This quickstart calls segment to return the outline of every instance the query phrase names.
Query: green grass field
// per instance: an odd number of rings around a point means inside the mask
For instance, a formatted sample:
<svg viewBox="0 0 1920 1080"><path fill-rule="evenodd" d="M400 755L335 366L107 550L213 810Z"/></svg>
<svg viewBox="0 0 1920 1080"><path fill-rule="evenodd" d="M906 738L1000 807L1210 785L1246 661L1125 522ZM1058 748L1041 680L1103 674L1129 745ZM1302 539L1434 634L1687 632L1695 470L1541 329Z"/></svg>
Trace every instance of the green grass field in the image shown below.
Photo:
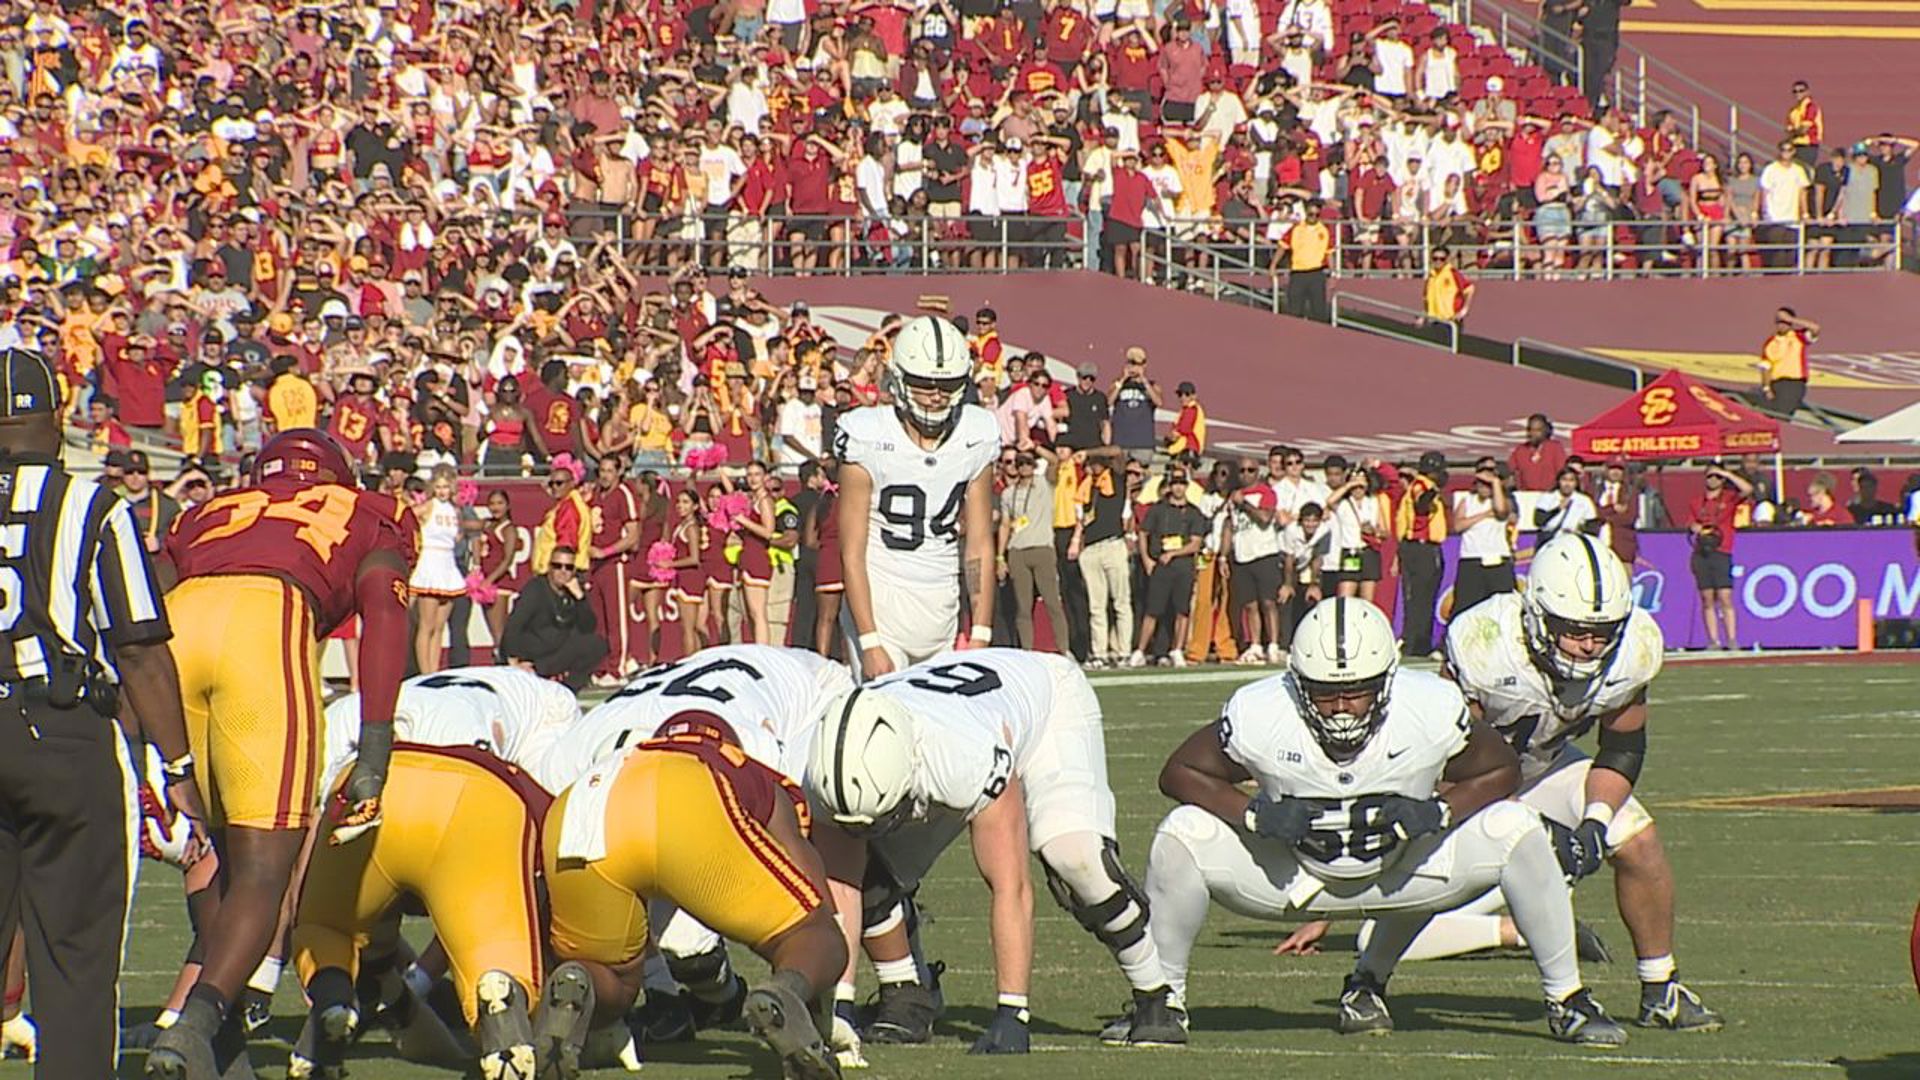
<svg viewBox="0 0 1920 1080"><path fill-rule="evenodd" d="M1221 1078L1262 1076L1476 1078L1511 1077L1838 1077L1873 1080L1920 1076L1920 1017L1907 968L1907 928L1920 888L1920 819L1903 813L1718 807L1702 802L1717 797L1920 784L1914 667L1803 664L1672 667L1655 688L1651 761L1641 791L1655 812L1679 877L1681 975L1730 1019L1726 1031L1702 1036L1638 1030L1623 1052L1585 1051L1551 1041L1544 1031L1533 966L1519 954L1404 965L1393 982L1396 1034L1361 1044L1331 1031L1333 1002L1351 961L1351 933L1336 929L1325 955L1276 960L1268 948L1289 929L1216 912L1193 959L1193 1044L1184 1050L1128 1051L1101 1048L1093 1036L1126 991L1106 952L1038 890L1033 1057L972 1059L963 1050L992 1009L984 891L964 850L951 851L922 892L930 953L946 962L949 1011L929 1048L871 1048L869 1077ZM1153 779L1167 752L1193 727L1209 720L1240 679L1218 672L1110 678L1100 684L1125 858L1140 873L1153 827L1168 807ZM186 934L172 872L148 865L136 913L124 994L131 1019L148 1017L172 979ZM714 1078L775 1075L773 1062L745 1035L722 1034L649 1053L648 1077ZM1618 959L1587 971L1588 981L1611 1011L1631 1017L1638 989L1605 871L1578 890L1579 914L1602 928ZM285 1014L252 1053L263 1077L280 1077L300 1004L290 979L278 1000ZM385 1044L370 1040L351 1069L356 1077L403 1078L452 1075L384 1059ZM26 1075L18 1062L0 1064L0 1079ZM749 974L759 965L735 951ZM137 1076L137 1054L122 1073Z"/></svg>

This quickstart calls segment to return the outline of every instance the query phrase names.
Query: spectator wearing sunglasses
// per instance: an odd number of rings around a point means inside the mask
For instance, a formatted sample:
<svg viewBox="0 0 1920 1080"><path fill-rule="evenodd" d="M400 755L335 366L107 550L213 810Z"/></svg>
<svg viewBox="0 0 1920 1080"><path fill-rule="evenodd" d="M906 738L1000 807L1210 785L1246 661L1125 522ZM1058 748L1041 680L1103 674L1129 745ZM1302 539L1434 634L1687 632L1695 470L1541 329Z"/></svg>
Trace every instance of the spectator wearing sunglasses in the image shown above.
<svg viewBox="0 0 1920 1080"><path fill-rule="evenodd" d="M595 668L608 652L608 644L596 631L592 607L584 602L586 593L580 579L576 550L562 546L551 551L545 574L529 581L510 613L502 642L505 655L519 666L530 667L542 677L557 679L576 692L586 686Z"/></svg>
<svg viewBox="0 0 1920 1080"><path fill-rule="evenodd" d="M1053 650L1066 656L1070 650L1067 620L1053 540L1054 485L1057 477L1057 457L1048 447L1032 446L1016 450L1013 478L1000 493L997 568L1002 580L1010 582L1013 594L1010 607L1020 648L1037 649L1033 611L1036 596L1045 607L1051 630Z"/></svg>

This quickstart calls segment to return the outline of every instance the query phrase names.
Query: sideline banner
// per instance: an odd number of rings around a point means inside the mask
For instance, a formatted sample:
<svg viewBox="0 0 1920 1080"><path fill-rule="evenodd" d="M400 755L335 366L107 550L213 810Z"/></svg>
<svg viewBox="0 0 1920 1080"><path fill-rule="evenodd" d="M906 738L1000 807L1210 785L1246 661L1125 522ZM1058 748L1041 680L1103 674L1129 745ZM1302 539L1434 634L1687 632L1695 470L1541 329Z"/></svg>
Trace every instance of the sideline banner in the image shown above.
<svg viewBox="0 0 1920 1080"><path fill-rule="evenodd" d="M1875 619L1912 619L1920 614L1920 567L1914 530L1906 528L1817 528L1744 530L1735 538L1733 595L1737 621L1737 641L1742 647L1783 648L1852 647L1856 644L1856 601L1871 601ZM1700 597L1690 569L1692 542L1688 532L1642 532L1633 577L1636 605L1654 614L1670 648L1704 648L1707 644ZM1458 541L1450 537L1445 546L1446 567L1438 610L1443 619L1450 612ZM1524 580L1534 544L1531 534L1519 537L1518 574Z"/></svg>

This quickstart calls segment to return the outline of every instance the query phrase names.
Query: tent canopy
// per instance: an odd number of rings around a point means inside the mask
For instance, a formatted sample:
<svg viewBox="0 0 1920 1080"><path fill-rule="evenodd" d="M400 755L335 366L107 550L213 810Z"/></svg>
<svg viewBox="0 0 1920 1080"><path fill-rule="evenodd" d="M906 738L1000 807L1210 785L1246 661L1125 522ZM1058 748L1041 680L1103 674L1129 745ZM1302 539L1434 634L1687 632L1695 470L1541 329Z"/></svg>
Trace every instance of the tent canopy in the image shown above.
<svg viewBox="0 0 1920 1080"><path fill-rule="evenodd" d="M1902 408L1853 430L1838 435L1836 441L1844 443L1871 442L1920 443L1920 402Z"/></svg>
<svg viewBox="0 0 1920 1080"><path fill-rule="evenodd" d="M1733 401L1678 370L1671 370L1615 407L1576 429L1573 435L1574 453L1590 459L1622 458L1644 460L1715 456L1723 454L1779 451L1780 427L1778 421Z"/></svg>

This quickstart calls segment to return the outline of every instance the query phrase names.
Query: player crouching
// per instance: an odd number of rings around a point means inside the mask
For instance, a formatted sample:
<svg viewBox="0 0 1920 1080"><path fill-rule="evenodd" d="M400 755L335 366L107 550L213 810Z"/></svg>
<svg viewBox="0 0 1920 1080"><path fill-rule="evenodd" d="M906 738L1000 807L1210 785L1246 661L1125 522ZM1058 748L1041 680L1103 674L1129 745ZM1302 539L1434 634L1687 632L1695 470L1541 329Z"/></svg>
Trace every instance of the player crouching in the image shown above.
<svg viewBox="0 0 1920 1080"><path fill-rule="evenodd" d="M1162 821L1152 844L1145 887L1153 909L1152 934L1177 997L1184 999L1190 955L1212 900L1253 919L1373 914L1378 922L1339 998L1338 1029L1343 1033L1385 1034L1393 1029L1384 989L1405 947L1432 916L1499 885L1540 969L1550 1033L1567 1042L1610 1047L1625 1044L1626 1031L1604 1013L1582 984L1575 949L1570 890L1538 813L1510 799L1520 779L1516 755L1486 724L1471 719L1459 689L1437 676L1397 669L1397 642L1384 616L1370 602L1334 597L1313 608L1297 629L1287 671L1236 691L1219 719L1186 739L1160 774L1162 791L1183 803ZM1258 787L1251 799L1238 786L1250 780Z"/></svg>
<svg viewBox="0 0 1920 1080"><path fill-rule="evenodd" d="M654 737L600 762L558 796L547 816L542 854L551 908L551 944L562 963L552 974L554 984L568 979L584 987L580 1008L586 1019L572 1041L619 1022L639 994L650 899L669 901L727 938L744 943L772 964L773 976L748 993L744 1009L749 1026L779 1055L787 1078L823 1080L841 1075L813 1010L846 965L846 949L828 901L823 869L806 840L805 798L774 770L746 756L728 722L712 713L692 710L673 717ZM569 1079L578 1072L563 1065L556 1075Z"/></svg>

